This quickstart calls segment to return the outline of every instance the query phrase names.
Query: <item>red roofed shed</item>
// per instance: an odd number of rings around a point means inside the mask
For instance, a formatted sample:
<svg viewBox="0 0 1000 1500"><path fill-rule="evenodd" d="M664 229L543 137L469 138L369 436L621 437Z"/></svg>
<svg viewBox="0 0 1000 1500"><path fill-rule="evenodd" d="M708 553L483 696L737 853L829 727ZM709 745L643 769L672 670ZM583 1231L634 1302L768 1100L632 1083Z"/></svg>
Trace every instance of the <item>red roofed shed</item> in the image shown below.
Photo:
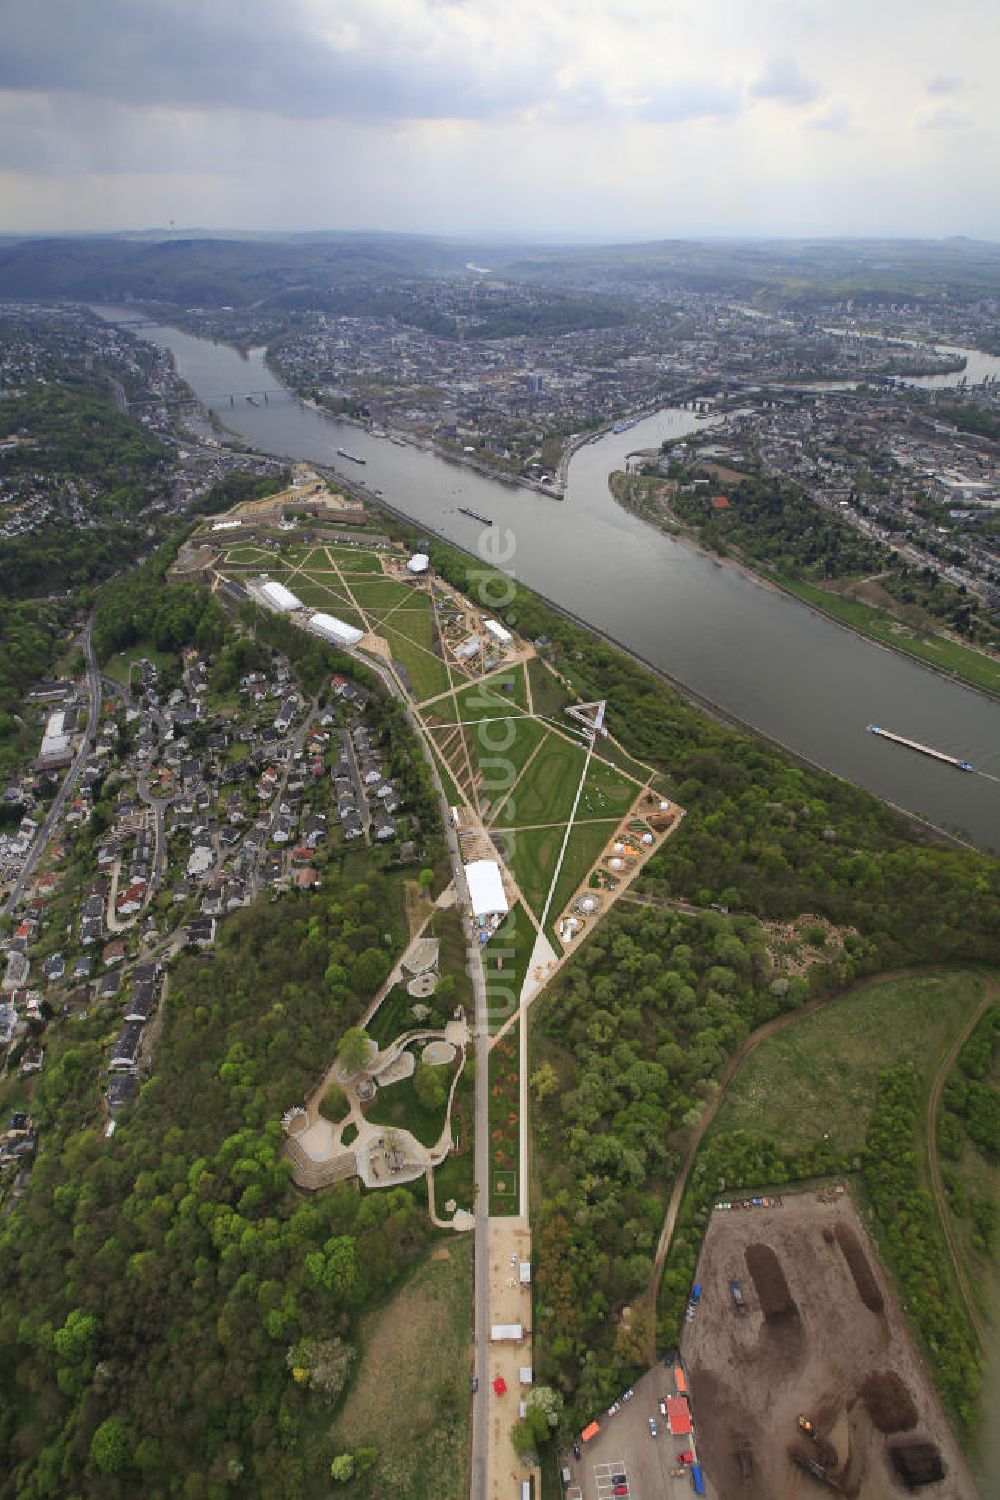
<svg viewBox="0 0 1000 1500"><path fill-rule="evenodd" d="M672 1435L677 1436L685 1435L691 1433L691 1422L689 1405L687 1399L683 1397L667 1397L666 1402L668 1426Z"/></svg>

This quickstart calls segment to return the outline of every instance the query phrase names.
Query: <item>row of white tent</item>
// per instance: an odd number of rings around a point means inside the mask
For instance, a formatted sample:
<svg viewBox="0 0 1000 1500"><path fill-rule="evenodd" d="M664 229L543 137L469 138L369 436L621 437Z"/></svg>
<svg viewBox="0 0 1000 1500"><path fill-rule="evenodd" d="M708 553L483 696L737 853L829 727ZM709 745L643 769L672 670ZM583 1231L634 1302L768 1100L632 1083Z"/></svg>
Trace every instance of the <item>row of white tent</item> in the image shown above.
<svg viewBox="0 0 1000 1500"><path fill-rule="evenodd" d="M338 645L347 647L356 645L363 637L364 631L324 612L313 612L307 619L307 627L321 637ZM305 609L302 601L281 582L270 580L261 585L261 593L266 602L279 612L291 612Z"/></svg>

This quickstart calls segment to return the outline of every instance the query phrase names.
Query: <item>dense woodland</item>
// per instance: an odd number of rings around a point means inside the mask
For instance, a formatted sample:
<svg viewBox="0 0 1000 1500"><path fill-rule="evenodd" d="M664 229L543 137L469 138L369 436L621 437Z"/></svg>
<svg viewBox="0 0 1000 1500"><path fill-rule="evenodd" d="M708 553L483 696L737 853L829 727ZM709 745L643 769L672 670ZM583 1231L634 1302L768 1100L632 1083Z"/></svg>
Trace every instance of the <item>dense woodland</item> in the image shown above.
<svg viewBox="0 0 1000 1500"><path fill-rule="evenodd" d="M280 1154L280 1114L319 1079L341 1032L360 1016L371 980L402 935L396 903L380 877L337 877L330 870L322 893L261 905L227 919L215 954L180 957L171 973L164 1034L135 1111L111 1141L104 1139L97 1108L102 1041L115 1017L91 1017L38 1078L32 1106L43 1140L28 1198L0 1230L5 1285L0 1330L0 1495L25 1500L43 1496L325 1495L334 1451L324 1447L325 1416L352 1368L354 1316L405 1274L430 1234L425 1205L406 1190L363 1195L348 1187L306 1199L294 1192Z"/></svg>

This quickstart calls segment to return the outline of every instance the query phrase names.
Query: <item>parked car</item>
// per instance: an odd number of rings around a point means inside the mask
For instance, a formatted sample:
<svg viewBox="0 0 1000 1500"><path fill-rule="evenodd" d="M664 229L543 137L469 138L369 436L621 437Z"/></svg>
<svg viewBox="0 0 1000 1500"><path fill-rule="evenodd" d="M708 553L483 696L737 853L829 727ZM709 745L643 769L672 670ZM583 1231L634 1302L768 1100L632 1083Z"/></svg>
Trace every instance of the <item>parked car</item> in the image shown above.
<svg viewBox="0 0 1000 1500"><path fill-rule="evenodd" d="M575 1459L579 1460L582 1455L582 1451L580 1443L575 1440L572 1445L572 1449Z"/></svg>
<svg viewBox="0 0 1000 1500"><path fill-rule="evenodd" d="M649 1432L651 1437L656 1438L658 1434L657 1424L654 1418L651 1415L648 1419Z"/></svg>
<svg viewBox="0 0 1000 1500"><path fill-rule="evenodd" d="M608 1409L607 1414L609 1417L614 1416L621 1408L620 1402L615 1401Z"/></svg>
<svg viewBox="0 0 1000 1500"><path fill-rule="evenodd" d="M634 1388L629 1388L623 1393L622 1401L625 1402L631 1399L635 1393Z"/></svg>
<svg viewBox="0 0 1000 1500"><path fill-rule="evenodd" d="M478 1377L474 1375L471 1377L470 1386L472 1393L477 1393L479 1386L479 1382Z"/></svg>
<svg viewBox="0 0 1000 1500"><path fill-rule="evenodd" d="M666 1417L666 1403L664 1398L660 1396L658 1404L661 1416Z"/></svg>

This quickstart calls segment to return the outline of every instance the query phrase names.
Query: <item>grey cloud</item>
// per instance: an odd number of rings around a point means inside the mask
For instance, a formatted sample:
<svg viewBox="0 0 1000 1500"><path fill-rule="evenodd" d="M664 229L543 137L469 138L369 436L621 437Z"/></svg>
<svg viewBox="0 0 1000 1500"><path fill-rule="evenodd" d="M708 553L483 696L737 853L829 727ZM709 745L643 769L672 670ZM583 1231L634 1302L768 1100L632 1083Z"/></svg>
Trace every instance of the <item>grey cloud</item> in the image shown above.
<svg viewBox="0 0 1000 1500"><path fill-rule="evenodd" d="M264 111L292 118L470 118L504 116L544 99L552 92L551 72L540 51L514 65L490 61L480 66L450 45L440 5L421 46L363 6L338 3L330 21L358 28L358 45L332 42L318 29L314 17L292 3L258 6L235 0L215 0L208 6L189 0L48 0L36 6L22 0L0 0L0 88L81 93L132 104L205 109L224 107Z"/></svg>
<svg viewBox="0 0 1000 1500"><path fill-rule="evenodd" d="M961 87L962 79L954 75L936 75L926 80L925 85L926 91L932 95L943 95L953 93Z"/></svg>
<svg viewBox="0 0 1000 1500"><path fill-rule="evenodd" d="M769 60L761 74L750 83L749 92L754 98L775 100L792 105L804 105L814 100L820 92L819 85L807 76L790 57L774 57Z"/></svg>

